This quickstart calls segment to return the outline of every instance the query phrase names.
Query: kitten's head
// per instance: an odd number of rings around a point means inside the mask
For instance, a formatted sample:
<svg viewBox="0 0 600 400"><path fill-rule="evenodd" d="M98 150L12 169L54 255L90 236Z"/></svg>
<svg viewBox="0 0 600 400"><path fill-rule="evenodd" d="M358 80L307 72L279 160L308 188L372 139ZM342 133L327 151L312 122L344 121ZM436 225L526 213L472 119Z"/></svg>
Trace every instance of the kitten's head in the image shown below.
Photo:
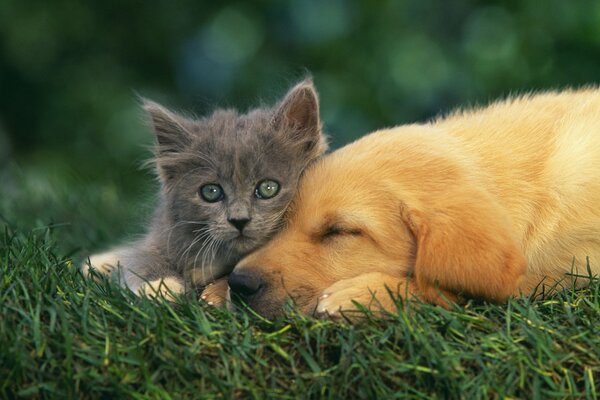
<svg viewBox="0 0 600 400"><path fill-rule="evenodd" d="M178 115L153 102L145 101L144 106L150 116L157 140L156 149L156 163L162 185L162 197L172 223L178 225L190 241L199 238L198 244L203 244L207 239L217 247L239 257L263 243L281 225L281 218L296 189L299 178L306 166L326 150L327 144L321 128L317 93L311 81L306 80L293 87L279 103L271 108L254 109L244 115L232 110L217 110L209 117L194 119Z"/></svg>

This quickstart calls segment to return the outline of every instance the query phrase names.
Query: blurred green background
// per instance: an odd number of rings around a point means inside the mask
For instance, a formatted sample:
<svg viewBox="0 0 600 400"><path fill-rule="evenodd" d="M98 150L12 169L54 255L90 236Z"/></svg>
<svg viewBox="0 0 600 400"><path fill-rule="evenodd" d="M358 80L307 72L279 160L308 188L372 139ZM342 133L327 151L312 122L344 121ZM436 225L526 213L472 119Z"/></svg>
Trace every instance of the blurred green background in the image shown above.
<svg viewBox="0 0 600 400"><path fill-rule="evenodd" d="M323 120L335 148L376 128L426 119L451 108L486 102L509 93L597 83L600 75L600 2L591 0L453 1L316 1L208 1L190 0L152 1L0 0L0 218L12 225L26 229L55 225L63 248L78 254L140 232L152 207L156 185L152 173L139 167L149 154L152 135L144 124L136 95L146 96L175 108L203 114L219 106L245 108L277 100L296 80L311 72L320 93Z"/></svg>

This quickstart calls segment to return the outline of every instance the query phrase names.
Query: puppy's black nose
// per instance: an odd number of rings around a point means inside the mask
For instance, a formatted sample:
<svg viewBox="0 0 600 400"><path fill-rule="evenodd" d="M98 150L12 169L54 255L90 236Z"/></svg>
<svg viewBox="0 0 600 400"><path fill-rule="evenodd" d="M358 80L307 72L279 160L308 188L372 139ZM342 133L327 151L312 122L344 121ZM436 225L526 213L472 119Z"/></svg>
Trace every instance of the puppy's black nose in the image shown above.
<svg viewBox="0 0 600 400"><path fill-rule="evenodd" d="M232 272L229 276L228 283L231 290L235 297L237 297L242 300L247 301L251 297L259 292L264 285L262 279L256 274L252 274L240 273Z"/></svg>
<svg viewBox="0 0 600 400"><path fill-rule="evenodd" d="M244 228L250 220L249 218L231 218L227 220L229 221L228 222L236 228L240 232L242 232Z"/></svg>

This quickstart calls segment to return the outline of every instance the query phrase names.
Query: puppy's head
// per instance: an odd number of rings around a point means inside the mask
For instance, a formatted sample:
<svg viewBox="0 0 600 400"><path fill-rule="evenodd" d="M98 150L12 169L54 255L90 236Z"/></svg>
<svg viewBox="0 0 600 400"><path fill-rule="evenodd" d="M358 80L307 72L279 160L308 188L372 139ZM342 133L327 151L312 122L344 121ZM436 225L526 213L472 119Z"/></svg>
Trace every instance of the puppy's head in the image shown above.
<svg viewBox="0 0 600 400"><path fill-rule="evenodd" d="M407 275L412 264L414 240L410 231L402 219L402 208L374 163L363 163L358 160L347 160L335 152L308 170L302 180L298 194L289 210L287 225L282 232L264 247L242 260L236 267L229 281L232 294L243 299L251 307L262 315L273 317L281 313L286 302L292 300L303 313L312 314L323 291L336 281L369 272L384 272L392 266L406 269Z"/></svg>

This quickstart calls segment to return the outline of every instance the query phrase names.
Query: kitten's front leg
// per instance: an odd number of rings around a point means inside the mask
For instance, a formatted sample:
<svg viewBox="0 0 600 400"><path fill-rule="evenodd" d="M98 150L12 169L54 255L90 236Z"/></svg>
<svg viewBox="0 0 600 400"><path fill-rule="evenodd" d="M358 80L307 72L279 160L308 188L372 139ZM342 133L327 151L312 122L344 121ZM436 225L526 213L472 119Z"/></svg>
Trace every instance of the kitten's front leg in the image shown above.
<svg viewBox="0 0 600 400"><path fill-rule="evenodd" d="M143 295L153 298L162 297L170 301L175 301L175 296L180 295L185 293L185 287L181 279L172 275L171 277L162 278L144 282L138 287L136 294Z"/></svg>
<svg viewBox="0 0 600 400"><path fill-rule="evenodd" d="M173 302L175 295L186 293L183 278L169 267L169 263L160 256L157 252L153 251L142 243L137 243L130 246L116 248L112 250L89 257L89 262L84 263L82 270L86 277L94 277L90 272L91 269L105 275L115 278L121 286L128 288L136 294L141 296L156 297L161 296Z"/></svg>
<svg viewBox="0 0 600 400"><path fill-rule="evenodd" d="M81 267L82 272L86 278L95 278L96 276L92 274L92 271L99 274L107 276L112 276L115 278L119 278L118 272L123 268L125 268L134 262L134 258L140 256L143 252L139 244L131 244L133 245L116 247L102 253L91 255L86 259Z"/></svg>
<svg viewBox="0 0 600 400"><path fill-rule="evenodd" d="M228 274L212 283L208 284L203 290L200 296L200 298L208 304L220 308L225 308L228 304L230 300L229 297Z"/></svg>
<svg viewBox="0 0 600 400"><path fill-rule="evenodd" d="M93 275L91 274L91 270L104 275L111 275L119 266L119 260L118 253L114 251L109 251L102 253L98 254L89 256L82 266L81 269L83 273L86 278L93 278Z"/></svg>

